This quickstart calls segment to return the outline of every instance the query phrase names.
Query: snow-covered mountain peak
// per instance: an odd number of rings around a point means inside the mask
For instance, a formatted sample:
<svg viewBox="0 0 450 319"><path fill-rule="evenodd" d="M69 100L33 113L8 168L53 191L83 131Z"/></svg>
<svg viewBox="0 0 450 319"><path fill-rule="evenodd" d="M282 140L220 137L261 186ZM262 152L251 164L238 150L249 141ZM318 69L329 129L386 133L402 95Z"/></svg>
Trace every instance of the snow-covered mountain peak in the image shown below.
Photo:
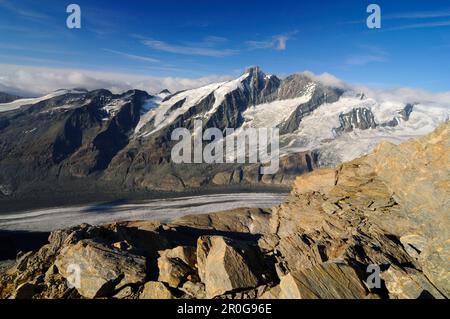
<svg viewBox="0 0 450 319"><path fill-rule="evenodd" d="M244 122L248 122L250 118L255 119L254 123L267 123L271 118L275 120L268 126L272 127L287 121L296 109L301 105L308 102L311 98L315 98L315 104L330 100L329 95L333 101L340 94L324 87L307 76L299 74L290 76L283 80L273 75L268 76L259 67L255 66L246 69L242 75L235 79L224 82L216 83L194 89L178 92L169 96L158 102L155 102L152 108L142 116L135 130L136 136L149 136L164 128L175 125L189 127L192 123L191 119L202 119L206 127L217 127L221 129L228 127L240 127ZM286 130L291 131L292 127Z"/></svg>

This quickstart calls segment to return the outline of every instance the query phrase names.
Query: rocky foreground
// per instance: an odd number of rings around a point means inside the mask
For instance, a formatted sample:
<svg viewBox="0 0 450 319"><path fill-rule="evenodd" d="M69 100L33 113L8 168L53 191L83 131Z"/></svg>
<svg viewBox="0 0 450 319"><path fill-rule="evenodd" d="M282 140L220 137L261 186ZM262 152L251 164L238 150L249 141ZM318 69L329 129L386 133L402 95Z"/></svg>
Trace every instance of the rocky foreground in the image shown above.
<svg viewBox="0 0 450 319"><path fill-rule="evenodd" d="M169 224L145 221L125 222L97 227L86 225L53 232L49 238L49 243L36 252L20 253L14 266L3 272L0 283L0 298L289 298L448 298L450 294L450 202L450 144L450 123L446 122L429 136L397 146L383 142L369 155L331 169L320 169L298 178L287 201L269 211L254 209L244 209L212 214L183 217ZM370 265L377 265L380 269L381 287L372 287L367 279L373 272L366 272ZM67 279L75 284L77 288L68 288ZM74 267L80 270L80 276L74 278Z"/></svg>

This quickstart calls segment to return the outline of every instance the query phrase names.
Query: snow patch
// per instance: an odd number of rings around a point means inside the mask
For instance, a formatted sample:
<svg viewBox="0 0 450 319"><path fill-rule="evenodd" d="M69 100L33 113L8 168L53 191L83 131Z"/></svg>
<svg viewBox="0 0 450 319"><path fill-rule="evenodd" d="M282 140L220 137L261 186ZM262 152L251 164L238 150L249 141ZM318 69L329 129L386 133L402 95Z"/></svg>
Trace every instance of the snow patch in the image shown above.
<svg viewBox="0 0 450 319"><path fill-rule="evenodd" d="M4 103L0 104L0 112L10 111L13 110L18 109L23 106L25 105L29 105L34 104L50 99L54 97L59 96L70 93L73 94L81 94L85 93L85 91L73 90L58 90L56 91L41 97L35 98L28 98L16 100L12 102L8 103Z"/></svg>
<svg viewBox="0 0 450 319"><path fill-rule="evenodd" d="M292 99L280 100L249 107L243 114L245 121L244 127L265 128L270 128L275 127L284 121L288 119L291 114L295 111L298 106L309 101L311 98L314 91L314 84L307 88L305 95Z"/></svg>
<svg viewBox="0 0 450 319"><path fill-rule="evenodd" d="M226 82L216 83L199 88L180 92L174 95L166 101L162 102L156 107L152 109L143 116L136 127L135 132L141 136L147 136L163 128L173 122L179 115L183 114L206 97L213 92L219 87ZM154 121L154 128L149 132L140 132L142 128L153 119ZM185 99L185 101L181 107L175 110L169 111L172 106Z"/></svg>
<svg viewBox="0 0 450 319"><path fill-rule="evenodd" d="M240 77L234 80L225 83L215 90L214 94L215 100L215 102L212 108L206 113L205 117L208 117L215 113L220 105L222 104L224 100L226 95L235 90L242 88L242 81L246 79L250 74L249 73L245 73Z"/></svg>

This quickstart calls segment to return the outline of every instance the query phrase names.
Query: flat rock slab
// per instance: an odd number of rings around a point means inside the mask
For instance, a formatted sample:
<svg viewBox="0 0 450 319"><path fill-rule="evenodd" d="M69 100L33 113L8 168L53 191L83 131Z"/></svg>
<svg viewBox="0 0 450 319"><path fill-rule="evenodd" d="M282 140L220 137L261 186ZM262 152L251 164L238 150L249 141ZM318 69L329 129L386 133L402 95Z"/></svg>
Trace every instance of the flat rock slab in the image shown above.
<svg viewBox="0 0 450 319"><path fill-rule="evenodd" d="M349 266L344 264L329 263L325 263L303 270L294 272L282 277L280 283L281 292L280 297L284 299L358 299L364 298L367 294L362 282L358 277L354 269Z"/></svg>
<svg viewBox="0 0 450 319"><path fill-rule="evenodd" d="M69 278L75 284L76 288L81 295L87 298L93 298L111 295L114 291L126 285L144 283L146 276L146 261L144 257L135 255L116 249L110 248L90 240L82 240L73 245L65 246L57 258L55 263L61 275L65 278ZM77 281L77 272L79 269L79 281Z"/></svg>

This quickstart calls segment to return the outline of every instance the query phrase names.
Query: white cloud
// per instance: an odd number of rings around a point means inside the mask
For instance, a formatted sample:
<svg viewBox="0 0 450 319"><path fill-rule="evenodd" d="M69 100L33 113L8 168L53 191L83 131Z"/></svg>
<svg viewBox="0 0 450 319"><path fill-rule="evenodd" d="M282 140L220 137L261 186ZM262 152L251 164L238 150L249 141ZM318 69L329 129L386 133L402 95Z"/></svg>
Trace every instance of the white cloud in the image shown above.
<svg viewBox="0 0 450 319"><path fill-rule="evenodd" d="M333 75L329 73L323 73L319 75L317 75L312 72L307 70L302 73L302 74L307 76L312 79L312 80L317 81L327 86L328 86L345 89L349 88L349 85L345 83L345 82Z"/></svg>
<svg viewBox="0 0 450 319"><path fill-rule="evenodd" d="M42 95L63 88L85 88L89 90L104 88L116 93L122 92L131 89L139 89L144 90L150 93L155 93L164 89L168 89L173 92L202 86L208 84L223 81L232 78L228 76L218 76L214 75L197 78L163 77L157 77L120 73L85 70L65 69L37 67L18 65L0 64L0 89L9 92L31 95Z"/></svg>
<svg viewBox="0 0 450 319"><path fill-rule="evenodd" d="M374 62L387 62L389 54L381 48L375 46L365 45L360 45L359 48L361 52L355 54L350 56L346 60L346 64L352 66L359 66L368 64Z"/></svg>
<svg viewBox="0 0 450 319"><path fill-rule="evenodd" d="M278 36L275 38L277 43L276 45L276 49L279 50L286 50L286 43L289 38L286 36Z"/></svg>
<svg viewBox="0 0 450 319"><path fill-rule="evenodd" d="M325 85L352 91L355 92L362 92L368 97L372 98L380 102L397 102L406 104L407 103L419 103L429 105L436 104L445 106L450 109L450 91L444 92L431 92L426 90L406 87L384 88L373 88L365 85L351 84L347 83L333 75L328 73L324 73L317 75L310 71L304 71L303 74Z"/></svg>
<svg viewBox="0 0 450 319"><path fill-rule="evenodd" d="M19 6L18 6L16 2L13 3L7 0L0 0L0 7L2 7L7 10L17 15L19 15L23 17L35 20L45 20L49 18L49 16L37 11L25 9L23 7Z"/></svg>
<svg viewBox="0 0 450 319"><path fill-rule="evenodd" d="M293 34L298 33L296 32L292 32L284 35L277 35L265 40L256 40L246 41L247 46L251 49L273 49L282 51L286 50L286 44Z"/></svg>
<svg viewBox="0 0 450 319"><path fill-rule="evenodd" d="M446 27L450 26L450 19L446 21L427 22L421 23L411 24L398 26L387 28L383 28L378 31L395 31L399 30L418 29L429 28L442 27Z"/></svg>
<svg viewBox="0 0 450 319"><path fill-rule="evenodd" d="M445 105L448 108L450 108L450 91L444 92L431 92L426 90L414 88L403 87L384 89L378 89L370 88L366 86L354 86L354 89L365 93L369 97L373 98L380 102L391 101L391 102L410 103L433 104Z"/></svg>
<svg viewBox="0 0 450 319"><path fill-rule="evenodd" d="M229 42L228 38L217 36L210 35L212 36L208 36L200 43L203 44L205 46L212 46Z"/></svg>
<svg viewBox="0 0 450 319"><path fill-rule="evenodd" d="M64 69L26 66L20 65L0 64L0 91L39 96L63 88L85 88L89 90L105 88L117 94L130 89L140 89L154 94L164 89L168 89L172 92L199 87L212 83L230 80L232 76L224 76L214 75L197 78L163 77L155 77L122 73L105 72L86 70ZM388 101L406 103L440 104L450 108L450 91L436 93L420 89L403 87L393 88L373 88L362 85L349 84L329 73L316 74L306 70L303 74L325 85L363 93L367 96L375 99L380 102Z"/></svg>
<svg viewBox="0 0 450 319"><path fill-rule="evenodd" d="M183 45L171 44L166 42L153 39L143 39L142 43L151 49L166 52L185 55L205 56L214 57L222 57L234 55L238 54L240 52L238 50L223 48L213 48L218 44L225 42L227 40L224 38L211 36L206 38L200 43Z"/></svg>
<svg viewBox="0 0 450 319"><path fill-rule="evenodd" d="M246 43L249 47L251 49L269 49L274 47L274 43L273 39L268 39L270 40L256 41L252 41L254 40L248 41L246 41Z"/></svg>
<svg viewBox="0 0 450 319"><path fill-rule="evenodd" d="M153 63L160 62L159 60L145 56L136 55L123 52L110 49L103 49L104 51L115 54L120 55L129 59L138 61L147 62Z"/></svg>
<svg viewBox="0 0 450 319"><path fill-rule="evenodd" d="M440 11L426 11L410 12L400 13L390 14L383 16L383 19L423 19L434 18L449 17L450 15L450 10L444 10Z"/></svg>
<svg viewBox="0 0 450 319"><path fill-rule="evenodd" d="M351 65L365 65L374 62L383 62L387 61L385 56L370 54L360 54L358 55L353 55L348 57L346 61L346 64Z"/></svg>

